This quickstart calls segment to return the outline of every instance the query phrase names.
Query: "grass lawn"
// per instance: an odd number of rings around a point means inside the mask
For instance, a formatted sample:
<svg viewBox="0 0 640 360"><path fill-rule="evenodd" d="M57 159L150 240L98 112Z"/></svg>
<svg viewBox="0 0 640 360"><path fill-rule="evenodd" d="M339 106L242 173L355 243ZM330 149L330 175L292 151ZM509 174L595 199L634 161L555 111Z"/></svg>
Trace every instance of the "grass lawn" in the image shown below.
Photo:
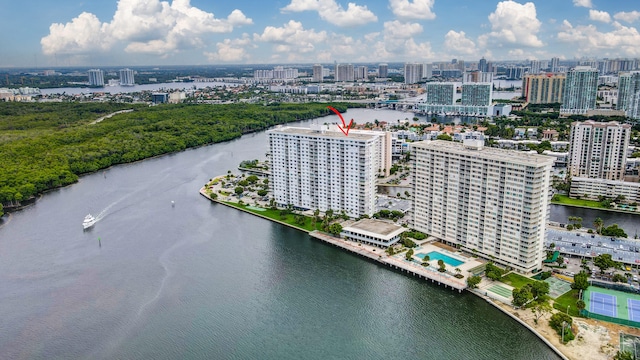
<svg viewBox="0 0 640 360"><path fill-rule="evenodd" d="M500 281L504 283L514 287L515 288L520 288L527 284L530 284L535 282L536 280L514 273L509 273L501 278Z"/></svg>
<svg viewBox="0 0 640 360"><path fill-rule="evenodd" d="M578 300L579 290L573 289L568 292L557 298L554 302L553 308L561 311L566 312L568 305L569 307L569 315L574 316L580 316L576 303Z"/></svg>
<svg viewBox="0 0 640 360"><path fill-rule="evenodd" d="M286 223L305 231L321 230L321 222L317 223L315 228L312 227L311 217L304 216L307 219L304 225L300 225L295 222L293 214L289 214L283 219L280 215L280 210L266 209L266 211L259 211L248 208L246 204L242 205L232 202L226 202L224 203L234 207L243 209L243 210Z"/></svg>
<svg viewBox="0 0 640 360"><path fill-rule="evenodd" d="M569 197L564 195L556 194L553 197L551 202L555 204L571 205L588 207L595 208L606 209L600 202L591 200L575 199Z"/></svg>

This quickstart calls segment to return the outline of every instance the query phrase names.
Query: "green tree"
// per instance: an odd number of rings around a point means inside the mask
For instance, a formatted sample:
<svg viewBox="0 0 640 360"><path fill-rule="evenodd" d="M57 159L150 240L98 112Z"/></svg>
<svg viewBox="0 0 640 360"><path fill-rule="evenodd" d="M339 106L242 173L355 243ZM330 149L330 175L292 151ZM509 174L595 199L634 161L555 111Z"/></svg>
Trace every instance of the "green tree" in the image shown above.
<svg viewBox="0 0 640 360"><path fill-rule="evenodd" d="M582 300L578 300L576 303L577 308L579 312L583 310L584 308L585 310L586 305L584 301Z"/></svg>
<svg viewBox="0 0 640 360"><path fill-rule="evenodd" d="M552 311L552 307L548 301L543 301L535 304L531 309L534 315L534 321L537 325L539 319Z"/></svg>
<svg viewBox="0 0 640 360"><path fill-rule="evenodd" d="M531 287L527 285L520 288L514 288L512 291L512 304L517 307L523 306L524 305L533 299L533 295L531 292Z"/></svg>
<svg viewBox="0 0 640 360"><path fill-rule="evenodd" d="M564 333L564 337L563 342L569 341L573 339L573 335L571 330L572 322L572 317L568 315L563 312L557 312L550 317L549 323L550 327L556 331L560 335Z"/></svg>
<svg viewBox="0 0 640 360"><path fill-rule="evenodd" d="M549 292L549 283L544 281L536 281L530 284L531 288L532 295L536 298L543 300Z"/></svg>
<svg viewBox="0 0 640 360"><path fill-rule="evenodd" d="M241 186L237 186L236 188L235 186L234 192L239 195L243 193L244 192L244 188Z"/></svg>
<svg viewBox="0 0 640 360"><path fill-rule="evenodd" d="M410 259L411 261L414 253L413 249L409 249L406 253L405 255L405 259L410 261Z"/></svg>
<svg viewBox="0 0 640 360"><path fill-rule="evenodd" d="M563 266L564 264L564 258L562 256L558 256L558 257L556 261L558 265L559 266Z"/></svg>
<svg viewBox="0 0 640 360"><path fill-rule="evenodd" d="M584 271L580 271L580 272L574 275L574 280L573 284L571 284L572 289L585 290L587 289L589 285L588 278L588 274Z"/></svg>
<svg viewBox="0 0 640 360"><path fill-rule="evenodd" d="M602 228L604 224L604 220L598 217L594 220L593 224L595 228L597 233L599 234L602 232Z"/></svg>
<svg viewBox="0 0 640 360"><path fill-rule="evenodd" d="M602 235L607 236L623 238L627 238L627 234L625 233L623 229L619 228L617 224L614 224L610 226L602 229Z"/></svg>
<svg viewBox="0 0 640 360"><path fill-rule="evenodd" d="M440 134L435 138L438 140L453 141L452 137L445 133L441 134Z"/></svg>
<svg viewBox="0 0 640 360"><path fill-rule="evenodd" d="M628 351L626 351L618 350L617 352L612 359L615 360L636 360L632 352Z"/></svg>
<svg viewBox="0 0 640 360"><path fill-rule="evenodd" d="M338 223L334 223L329 226L329 233L335 236L339 236L343 229L341 225Z"/></svg>
<svg viewBox="0 0 640 360"><path fill-rule="evenodd" d="M624 275L616 273L616 274L613 275L612 280L614 282L626 282L627 280L627 279Z"/></svg>
<svg viewBox="0 0 640 360"><path fill-rule="evenodd" d="M475 275L467 278L467 283L468 287L473 289L478 287L477 286L480 284L481 280L481 277L476 275Z"/></svg>
<svg viewBox="0 0 640 360"><path fill-rule="evenodd" d="M593 264L600 269L600 273L603 273L608 269L612 267L617 267L618 263L612 259L612 258L611 254L603 254L596 256L593 260Z"/></svg>
<svg viewBox="0 0 640 360"><path fill-rule="evenodd" d="M3 206L1 202L0 205L0 216L1 218L4 214L3 210Z"/></svg>
<svg viewBox="0 0 640 360"><path fill-rule="evenodd" d="M439 267L438 270L440 272L445 272L446 270L446 266L443 260L441 259L439 259L438 262Z"/></svg>
<svg viewBox="0 0 640 360"><path fill-rule="evenodd" d="M485 271L485 276L490 279L496 281L494 280L499 280L502 276L503 272L500 268L496 266L491 262L490 262L486 264Z"/></svg>
<svg viewBox="0 0 640 360"><path fill-rule="evenodd" d="M264 196L268 194L268 191L266 190L258 190L257 193L257 195L262 196Z"/></svg>

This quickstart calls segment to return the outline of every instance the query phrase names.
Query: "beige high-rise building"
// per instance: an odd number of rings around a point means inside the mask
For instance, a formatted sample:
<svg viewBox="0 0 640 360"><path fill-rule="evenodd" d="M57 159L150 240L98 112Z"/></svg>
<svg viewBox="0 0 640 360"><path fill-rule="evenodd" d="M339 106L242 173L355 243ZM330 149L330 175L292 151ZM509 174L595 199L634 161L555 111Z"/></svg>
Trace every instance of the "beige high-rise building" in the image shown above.
<svg viewBox="0 0 640 360"><path fill-rule="evenodd" d="M436 237L445 242L517 270L526 273L541 269L545 256L543 247L548 209L548 193L550 174L554 159L548 156L493 148L484 148L484 140L470 138L461 143L437 140L412 143L411 149L414 160L414 228Z"/></svg>
<svg viewBox="0 0 640 360"><path fill-rule="evenodd" d="M624 180L624 175L626 163L626 154L630 139L631 129L631 124L621 124L617 122L609 122L605 123L589 120L584 122L575 122L571 124L569 159L569 174L574 177L597 178L611 180Z"/></svg>
<svg viewBox="0 0 640 360"><path fill-rule="evenodd" d="M312 78L313 82L322 82L323 80L323 66L320 64L314 64L312 70Z"/></svg>
<svg viewBox="0 0 640 360"><path fill-rule="evenodd" d="M523 76L522 97L524 97L527 103L539 104L562 103L564 98L562 98L564 83L566 76L563 74L541 74L535 75L530 74Z"/></svg>

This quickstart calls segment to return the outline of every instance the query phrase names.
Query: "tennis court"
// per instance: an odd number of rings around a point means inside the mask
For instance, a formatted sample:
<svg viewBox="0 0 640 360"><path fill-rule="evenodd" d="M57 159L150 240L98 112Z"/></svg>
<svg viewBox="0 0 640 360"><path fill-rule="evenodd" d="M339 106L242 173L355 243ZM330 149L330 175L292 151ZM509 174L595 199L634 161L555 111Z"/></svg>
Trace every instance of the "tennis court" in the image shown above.
<svg viewBox="0 0 640 360"><path fill-rule="evenodd" d="M571 283L567 281L554 277L550 277L544 280L545 282L549 283L549 296L555 299L562 295L571 290Z"/></svg>
<svg viewBox="0 0 640 360"><path fill-rule="evenodd" d="M512 296L512 291L502 286L498 285L494 285L487 289L488 290L501 296L508 299Z"/></svg>
<svg viewBox="0 0 640 360"><path fill-rule="evenodd" d="M630 297L627 301L629 320L636 321L640 321L640 300L632 299Z"/></svg>
<svg viewBox="0 0 640 360"><path fill-rule="evenodd" d="M589 311L598 314L613 317L617 317L617 297L609 294L605 294L591 291L590 296L590 302Z"/></svg>

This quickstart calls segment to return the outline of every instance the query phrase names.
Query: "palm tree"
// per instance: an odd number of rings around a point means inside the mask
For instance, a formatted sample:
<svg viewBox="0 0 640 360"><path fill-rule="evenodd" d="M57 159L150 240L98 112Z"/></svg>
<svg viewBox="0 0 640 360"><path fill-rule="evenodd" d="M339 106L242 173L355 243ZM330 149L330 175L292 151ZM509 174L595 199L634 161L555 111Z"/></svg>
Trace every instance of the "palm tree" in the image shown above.
<svg viewBox="0 0 640 360"><path fill-rule="evenodd" d="M594 220L594 226L596 227L596 231L599 235L601 233L603 225L604 225L604 221L600 218L599 217Z"/></svg>

